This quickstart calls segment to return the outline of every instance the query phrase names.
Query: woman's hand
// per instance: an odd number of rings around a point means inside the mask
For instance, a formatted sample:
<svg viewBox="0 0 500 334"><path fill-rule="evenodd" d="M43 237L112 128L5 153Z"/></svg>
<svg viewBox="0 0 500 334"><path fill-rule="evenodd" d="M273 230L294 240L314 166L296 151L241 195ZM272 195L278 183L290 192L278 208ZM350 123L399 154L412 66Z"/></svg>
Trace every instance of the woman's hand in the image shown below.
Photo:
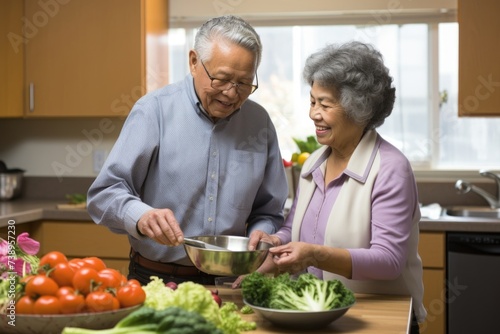
<svg viewBox="0 0 500 334"><path fill-rule="evenodd" d="M315 245L303 242L290 242L289 244L271 248L270 251L274 263L280 272L297 273L303 271L310 266L318 266L321 256L321 249Z"/></svg>

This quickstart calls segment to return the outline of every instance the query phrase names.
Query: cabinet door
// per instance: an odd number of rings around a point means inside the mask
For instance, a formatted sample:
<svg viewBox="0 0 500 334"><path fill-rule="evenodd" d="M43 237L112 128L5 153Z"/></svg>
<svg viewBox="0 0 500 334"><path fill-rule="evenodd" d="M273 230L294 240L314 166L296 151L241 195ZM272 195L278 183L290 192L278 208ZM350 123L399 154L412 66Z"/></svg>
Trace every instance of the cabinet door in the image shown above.
<svg viewBox="0 0 500 334"><path fill-rule="evenodd" d="M478 1L458 0L459 43L459 116L500 116L500 68L499 64L500 54L500 45L498 41L500 34L500 21L498 17L500 10L500 0L484 0Z"/></svg>
<svg viewBox="0 0 500 334"><path fill-rule="evenodd" d="M424 294L424 305L428 314L426 321L419 327L422 334L445 334L446 304L445 269L445 234L442 232L421 232L419 243L419 253L421 257L424 269L423 272Z"/></svg>
<svg viewBox="0 0 500 334"><path fill-rule="evenodd" d="M23 117L23 84L24 76L23 68L24 46L22 35L22 23L21 18L23 14L23 2L18 0L2 0L0 3L0 34L1 38L0 43L0 117Z"/></svg>
<svg viewBox="0 0 500 334"><path fill-rule="evenodd" d="M427 311L427 317L425 322L420 325L420 332L423 334L445 334L446 306L446 299L445 274L443 269L424 269L423 277L424 287L424 305Z"/></svg>
<svg viewBox="0 0 500 334"><path fill-rule="evenodd" d="M100 258L105 262L107 266L119 270L124 274L128 273L130 245L126 235L112 233L106 227L98 225L93 222L61 221L42 221L41 223L34 225L30 233L33 238L40 242L41 248L39 253L40 257L49 252L56 250L62 252L69 258L80 258L92 256L96 256Z"/></svg>
<svg viewBox="0 0 500 334"><path fill-rule="evenodd" d="M145 71L144 56L144 0L80 0L44 2L36 0L25 0L25 23L24 32L26 40L26 117L61 116L122 116L128 113L132 105L144 92Z"/></svg>

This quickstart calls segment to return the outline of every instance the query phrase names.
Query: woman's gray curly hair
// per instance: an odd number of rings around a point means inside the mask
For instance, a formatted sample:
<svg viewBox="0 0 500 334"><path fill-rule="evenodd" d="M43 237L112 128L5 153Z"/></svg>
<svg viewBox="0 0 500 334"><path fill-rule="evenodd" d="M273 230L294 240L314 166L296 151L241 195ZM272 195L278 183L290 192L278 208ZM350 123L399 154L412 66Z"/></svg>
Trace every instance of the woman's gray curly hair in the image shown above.
<svg viewBox="0 0 500 334"><path fill-rule="evenodd" d="M392 85L393 79L389 74L388 68L384 65L382 54L369 44L354 41L342 45L332 44L311 55L307 58L303 72L303 79L311 85L315 82L319 85L326 88L330 87L336 89L339 95L339 102L344 109L348 117L356 123L365 126L365 129L375 129L384 123L385 118L391 114L395 100L395 89Z"/></svg>
<svg viewBox="0 0 500 334"><path fill-rule="evenodd" d="M203 24L198 31L195 37L194 49L203 61L209 60L211 56L212 48L213 43L219 43L222 41L226 41L240 46L250 51L255 54L257 67L259 66L262 54L262 44L259 36L252 26L247 22L241 18L233 15L226 15L211 19Z"/></svg>

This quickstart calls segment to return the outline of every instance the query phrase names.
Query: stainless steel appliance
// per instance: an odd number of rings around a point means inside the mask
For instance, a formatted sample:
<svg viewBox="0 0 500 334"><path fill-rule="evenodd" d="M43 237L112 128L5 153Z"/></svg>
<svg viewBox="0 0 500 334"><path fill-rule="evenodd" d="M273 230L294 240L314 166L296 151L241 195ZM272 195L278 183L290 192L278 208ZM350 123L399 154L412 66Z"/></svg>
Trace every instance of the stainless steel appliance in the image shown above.
<svg viewBox="0 0 500 334"><path fill-rule="evenodd" d="M500 233L468 233L448 232L447 238L447 334L468 334L472 333L485 334L496 334L500 332Z"/></svg>

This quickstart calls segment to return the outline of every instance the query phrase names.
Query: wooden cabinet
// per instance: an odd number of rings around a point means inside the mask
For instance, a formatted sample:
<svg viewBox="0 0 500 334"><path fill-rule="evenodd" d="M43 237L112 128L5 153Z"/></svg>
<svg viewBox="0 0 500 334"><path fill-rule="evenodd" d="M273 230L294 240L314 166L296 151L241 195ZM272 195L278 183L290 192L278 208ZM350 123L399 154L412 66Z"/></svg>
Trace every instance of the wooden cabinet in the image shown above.
<svg viewBox="0 0 500 334"><path fill-rule="evenodd" d="M500 116L500 67L498 63L500 56L500 44L498 40L500 33L500 21L498 17L500 10L500 1L494 0L473 1L469 0L458 0L459 44L459 92L458 96L459 110L459 116Z"/></svg>
<svg viewBox="0 0 500 334"><path fill-rule="evenodd" d="M428 313L426 322L421 325L421 334L445 334L446 310L445 261L445 236L444 232L423 232L420 234L419 247L419 253L423 263L424 271L423 275L424 287L424 304Z"/></svg>
<svg viewBox="0 0 500 334"><path fill-rule="evenodd" d="M117 234L113 233L107 228L90 221L47 221L49 220L16 225L15 232L16 237L24 232L28 232L32 238L40 242L40 250L36 256L40 257L49 252L54 250L63 252L69 258L80 258L92 256L96 256L102 259L108 267L117 269L125 275L128 275L129 256L130 246L127 235ZM0 237L7 241L8 230L7 226L0 228Z"/></svg>
<svg viewBox="0 0 500 334"><path fill-rule="evenodd" d="M23 14L23 5L22 1L16 0L2 0L0 3L0 34L1 38L0 43L0 117L23 117L23 84L24 76L23 67L24 47L21 18Z"/></svg>
<svg viewBox="0 0 500 334"><path fill-rule="evenodd" d="M40 256L54 250L63 252L69 258L79 258L91 256L96 256L104 260L108 267L114 268L127 275L128 271L130 246L127 235L116 234L111 232L108 228L98 225L93 222L63 221L44 221L33 224L31 231L30 236L41 243Z"/></svg>
<svg viewBox="0 0 500 334"><path fill-rule="evenodd" d="M125 116L130 110L134 102L146 92L146 39L150 25L146 23L147 15L154 15L153 22L162 22L165 29L168 16L166 4L168 0L81 0L44 2L35 0L25 0L25 21L24 36L26 40L25 67L26 78L25 83L25 117L79 117L83 116L98 117ZM160 10L147 10L148 5L162 9Z"/></svg>

